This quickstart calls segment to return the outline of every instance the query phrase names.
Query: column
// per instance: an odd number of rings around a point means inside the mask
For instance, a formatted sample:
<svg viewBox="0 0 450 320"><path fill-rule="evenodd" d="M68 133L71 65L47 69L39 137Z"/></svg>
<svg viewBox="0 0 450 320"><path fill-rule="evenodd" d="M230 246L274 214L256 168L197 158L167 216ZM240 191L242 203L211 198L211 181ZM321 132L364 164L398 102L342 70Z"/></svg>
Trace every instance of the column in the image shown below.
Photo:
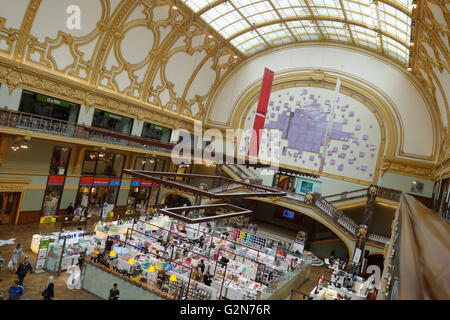
<svg viewBox="0 0 450 320"><path fill-rule="evenodd" d="M360 225L356 234L356 238L355 249L353 253L353 260L348 262L348 271L351 272L360 273L360 268L361 262L364 258L364 251L367 232L367 226L365 225Z"/></svg>
<svg viewBox="0 0 450 320"><path fill-rule="evenodd" d="M82 125L91 126L95 109L94 107L87 109L85 105L81 105L78 117L78 119L77 123Z"/></svg>
<svg viewBox="0 0 450 320"><path fill-rule="evenodd" d="M20 88L15 88L10 95L10 92L8 84L2 83L0 89L0 108L6 108L10 110L13 110L18 111L22 94L22 89Z"/></svg>
<svg viewBox="0 0 450 320"><path fill-rule="evenodd" d="M143 120L139 121L136 119L134 119L134 121L132 129L131 134L137 136L141 136L143 128L144 122Z"/></svg>
<svg viewBox="0 0 450 320"><path fill-rule="evenodd" d="M370 231L372 226L373 214L376 202L376 198L378 190L378 186L376 185L372 185L368 188L367 195L367 201L364 213L363 225L367 226L368 231Z"/></svg>

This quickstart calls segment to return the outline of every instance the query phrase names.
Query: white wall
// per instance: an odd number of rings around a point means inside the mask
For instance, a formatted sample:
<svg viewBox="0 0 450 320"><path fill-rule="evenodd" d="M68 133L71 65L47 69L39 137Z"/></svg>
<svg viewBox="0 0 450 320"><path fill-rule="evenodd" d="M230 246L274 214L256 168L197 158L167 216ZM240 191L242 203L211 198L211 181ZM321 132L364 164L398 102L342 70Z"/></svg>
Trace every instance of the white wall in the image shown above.
<svg viewBox="0 0 450 320"><path fill-rule="evenodd" d="M315 69L320 68L328 73L337 72L345 72L347 77L353 81L358 81L361 85L366 86L365 80L386 95L394 104L400 115L403 129L404 144L403 151L414 155L425 156L431 156L434 139L431 117L424 100L409 78L390 63L359 51L350 51L343 47L315 44L308 44L308 46L290 46L280 50L275 50L258 55L244 63L222 84L211 106L210 120L224 125L232 118L234 110L241 96L249 86L260 81L265 66L275 72L275 80L278 73L301 68ZM392 139L400 139L400 137L388 137Z"/></svg>
<svg viewBox="0 0 450 320"><path fill-rule="evenodd" d="M2 83L0 89L0 108L7 108L10 110L18 110L21 98L22 93L22 89L20 88L15 88L10 96L9 91L9 87L6 83Z"/></svg>
<svg viewBox="0 0 450 320"><path fill-rule="evenodd" d="M143 120L139 121L136 119L134 119L131 135L141 136L143 128L144 122Z"/></svg>
<svg viewBox="0 0 450 320"><path fill-rule="evenodd" d="M76 123L89 126L92 124L93 116L95 108L91 107L88 111L85 105L81 105L78 118L78 122Z"/></svg>
<svg viewBox="0 0 450 320"><path fill-rule="evenodd" d="M321 163L320 154L326 135L323 126L327 126L329 121L342 128L331 135L331 140L325 157L324 172L341 176L346 176L365 181L372 181L375 174L377 161L381 147L381 132L379 124L373 112L360 102L351 97L341 94L335 109L333 120L331 113L334 90L314 87L303 86L272 90L270 97L265 123L265 128L272 130L276 129L280 130L279 156L270 155L269 159L280 158L280 163L305 169L318 171ZM244 121L244 129L252 130L256 115L257 103L256 101L245 116ZM248 154L248 144L242 139L239 149ZM264 136L261 141L261 147L265 141ZM275 144L272 148L272 153L275 149Z"/></svg>
<svg viewBox="0 0 450 320"><path fill-rule="evenodd" d="M409 193L425 197L431 198L433 191L433 184L431 180L427 180L422 178L416 178L399 174L389 172L385 172L383 176L381 177L379 185L388 188L400 190L406 193ZM413 192L411 190L411 188L413 181L419 181L424 183L423 193Z"/></svg>
<svg viewBox="0 0 450 320"><path fill-rule="evenodd" d="M332 195L348 191L352 191L365 188L368 186L339 180L323 177L322 177L318 180L322 182L321 194L325 197L325 196Z"/></svg>

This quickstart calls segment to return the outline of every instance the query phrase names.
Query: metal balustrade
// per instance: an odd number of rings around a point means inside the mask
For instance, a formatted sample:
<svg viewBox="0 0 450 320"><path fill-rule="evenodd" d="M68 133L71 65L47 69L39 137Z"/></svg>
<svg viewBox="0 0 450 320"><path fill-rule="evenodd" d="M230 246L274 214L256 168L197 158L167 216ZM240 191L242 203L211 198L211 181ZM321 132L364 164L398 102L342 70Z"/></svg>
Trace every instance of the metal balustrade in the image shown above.
<svg viewBox="0 0 450 320"><path fill-rule="evenodd" d="M132 135L105 129L82 125L75 123L22 112L15 111L4 109L0 109L0 126L40 132L93 141L103 142L144 149L155 151L168 152L172 151L173 145L168 143L164 143L157 140Z"/></svg>

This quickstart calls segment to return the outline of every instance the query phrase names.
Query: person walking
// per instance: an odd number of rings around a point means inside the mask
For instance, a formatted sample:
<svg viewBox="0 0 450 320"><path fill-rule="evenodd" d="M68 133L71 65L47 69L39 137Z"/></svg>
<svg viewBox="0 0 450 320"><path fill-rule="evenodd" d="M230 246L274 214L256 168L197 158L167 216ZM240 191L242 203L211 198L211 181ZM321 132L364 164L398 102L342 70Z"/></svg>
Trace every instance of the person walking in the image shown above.
<svg viewBox="0 0 450 320"><path fill-rule="evenodd" d="M75 217L80 220L81 220L83 212L83 210L81 206L82 205L78 205L74 212L75 213Z"/></svg>
<svg viewBox="0 0 450 320"><path fill-rule="evenodd" d="M17 269L16 273L18 276L19 285L23 285L23 280L26 275L26 274L29 270L31 275L33 273L31 265L29 262L27 257L25 257L23 261L23 262L20 263Z"/></svg>
<svg viewBox="0 0 450 320"><path fill-rule="evenodd" d="M72 203L70 203L66 210L66 214L68 218L66 218L66 221L69 217L70 219L72 218L74 213L74 209Z"/></svg>
<svg viewBox="0 0 450 320"><path fill-rule="evenodd" d="M20 297L24 294L24 290L23 286L20 285L18 280L14 280L8 291L9 296L8 299L9 300L15 300L20 299Z"/></svg>
<svg viewBox="0 0 450 320"><path fill-rule="evenodd" d="M118 300L120 297L120 292L117 288L117 284L115 283L114 282L112 290L111 288L110 291L109 295L108 300Z"/></svg>
<svg viewBox="0 0 450 320"><path fill-rule="evenodd" d="M54 277L52 276L50 276L44 290L42 294L43 298L43 300L53 300L54 296Z"/></svg>
<svg viewBox="0 0 450 320"><path fill-rule="evenodd" d="M24 258L26 257L24 253L20 243L19 243L13 251L13 254L11 260L13 265L14 271L15 272L17 272L17 267L19 258L21 253L24 257Z"/></svg>

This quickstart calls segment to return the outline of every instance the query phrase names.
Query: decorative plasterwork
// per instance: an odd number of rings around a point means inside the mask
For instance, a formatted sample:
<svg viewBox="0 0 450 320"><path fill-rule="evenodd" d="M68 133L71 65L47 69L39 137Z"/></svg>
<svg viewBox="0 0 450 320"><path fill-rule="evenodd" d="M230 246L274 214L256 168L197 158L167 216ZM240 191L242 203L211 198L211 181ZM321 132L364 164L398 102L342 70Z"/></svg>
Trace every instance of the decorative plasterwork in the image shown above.
<svg viewBox="0 0 450 320"><path fill-rule="evenodd" d="M206 113L205 106L211 91L216 88L226 72L237 64L243 57L222 42L222 38L215 33L211 33L203 21L196 21L189 10L173 9L171 0L133 0L121 1L114 10L110 0L98 0L100 11L94 28L87 34L75 36L63 26L56 26L61 29L53 36L44 37L34 34L33 25L39 14L40 19L50 13L39 10L42 0L32 0L29 5L22 22L20 30L6 27L8 23L5 18L0 17L0 56L15 60L85 84L92 88L101 89L109 96L113 95L115 99L125 97L137 102L140 106L149 106L149 110L163 110L177 116L182 116L187 120L203 120ZM183 54L183 59L187 60L195 55L202 55L189 72L184 83L178 83L182 88L175 89L178 74L167 74L173 56ZM23 82L18 72L9 72L8 83L12 89ZM105 105L93 95L88 98L88 107L96 103ZM201 79L207 73L215 75L205 80ZM135 50L136 45L142 50ZM135 60L136 56L143 58ZM143 38L142 34L149 36Z"/></svg>
<svg viewBox="0 0 450 320"><path fill-rule="evenodd" d="M403 159L398 158L394 158L384 157L382 166L381 170L383 175L386 172L392 172L410 176L425 178L430 180L433 179L432 170L433 172L433 165L420 162Z"/></svg>
<svg viewBox="0 0 450 320"><path fill-rule="evenodd" d="M31 181L30 179L26 178L0 178L0 192L23 192L25 189L26 185L28 185Z"/></svg>
<svg viewBox="0 0 450 320"><path fill-rule="evenodd" d="M86 105L87 108L94 107L117 113L138 119L166 126L172 128L184 128L190 131L193 127L193 123L190 119L181 117L173 113L165 112L156 108L152 108L134 99L120 96L112 96L106 92L98 89L94 89L75 81L53 74L15 63L11 67L11 61L0 56L0 81L8 84L10 92L19 87L77 103Z"/></svg>
<svg viewBox="0 0 450 320"><path fill-rule="evenodd" d="M418 8L413 11L413 16L414 26L412 30L410 67L413 73L421 83L433 101L436 106L439 103L437 97L438 91L442 97L447 119L447 123L443 123L442 131L450 122L450 115L448 102L450 91L441 84L440 77L449 77L450 71L450 30L449 26L450 20L450 10L445 6L448 6L448 1L438 0L426 0L418 1ZM440 9L441 13L445 20L446 25L440 24L430 8L430 3ZM432 53L426 49L425 45L431 48ZM447 45L443 39L447 39Z"/></svg>

